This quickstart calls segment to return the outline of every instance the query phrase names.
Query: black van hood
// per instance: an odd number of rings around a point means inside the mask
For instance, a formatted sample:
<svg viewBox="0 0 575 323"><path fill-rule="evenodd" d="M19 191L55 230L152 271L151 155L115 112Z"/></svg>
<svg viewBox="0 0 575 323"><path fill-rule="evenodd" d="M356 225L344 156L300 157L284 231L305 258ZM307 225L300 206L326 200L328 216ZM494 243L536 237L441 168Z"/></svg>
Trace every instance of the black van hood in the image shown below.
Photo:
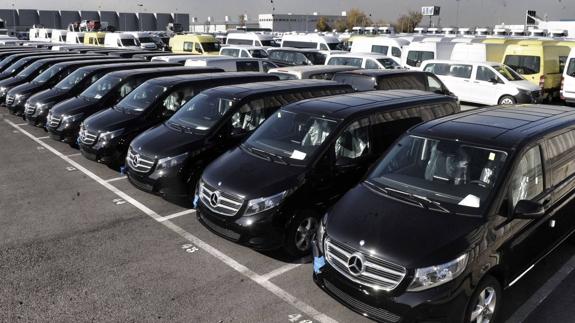
<svg viewBox="0 0 575 323"><path fill-rule="evenodd" d="M5 87L9 89L11 89L16 86L26 82L28 81L24 78L17 77L13 77L13 78L4 79L0 81L0 85L1 87Z"/></svg>
<svg viewBox="0 0 575 323"><path fill-rule="evenodd" d="M140 115L136 115L128 114L115 110L112 108L108 108L93 115L84 121L85 127L93 131L99 131L101 132L112 131L125 128L128 129L137 125Z"/></svg>
<svg viewBox="0 0 575 323"><path fill-rule="evenodd" d="M15 87L10 91L14 93L27 96L28 95L36 92L40 89L42 89L46 87L48 85L29 82L27 83L21 84Z"/></svg>
<svg viewBox="0 0 575 323"><path fill-rule="evenodd" d="M326 227L327 235L336 240L367 252L373 251L380 257L410 269L440 265L455 259L467 250L476 240L481 238L482 229L485 223L484 219L433 211L415 206L380 195L372 191L363 184L360 184L344 195L328 213Z"/></svg>
<svg viewBox="0 0 575 323"><path fill-rule="evenodd" d="M252 155L239 147L227 152L221 156L206 168L201 178L211 185L222 184L218 186L224 191L244 196L246 199L250 199L270 196L295 187L300 183L305 172L306 168L280 164L266 160Z"/></svg>
<svg viewBox="0 0 575 323"><path fill-rule="evenodd" d="M74 97L59 103L54 106L52 110L52 115L60 115L62 114L73 115L81 113L86 113L87 116L101 109L98 101L91 101L84 99L80 97Z"/></svg>
<svg viewBox="0 0 575 323"><path fill-rule="evenodd" d="M172 129L164 123L150 129L144 132L138 136L131 142L131 146L146 155L153 156L156 158L173 157L188 152L197 151L202 148L205 139L205 135L193 134Z"/></svg>
<svg viewBox="0 0 575 323"><path fill-rule="evenodd" d="M55 88L51 88L38 92L30 97L27 101L33 104L40 103L49 106L56 104L70 97L69 93Z"/></svg>

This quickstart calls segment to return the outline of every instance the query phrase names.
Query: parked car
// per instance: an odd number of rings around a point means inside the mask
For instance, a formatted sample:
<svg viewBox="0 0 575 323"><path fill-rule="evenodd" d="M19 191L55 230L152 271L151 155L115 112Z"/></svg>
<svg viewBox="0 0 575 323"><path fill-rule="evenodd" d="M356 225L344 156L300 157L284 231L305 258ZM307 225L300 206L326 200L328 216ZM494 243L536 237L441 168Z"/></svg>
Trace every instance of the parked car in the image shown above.
<svg viewBox="0 0 575 323"><path fill-rule="evenodd" d="M47 118L48 129L54 139L65 141L73 145L77 143L81 123L92 114L114 105L145 81L157 77L176 75L195 74L207 72L221 72L221 69L205 68L163 67L148 67L136 69L127 69L109 73L92 84L76 97L64 101L57 104L48 112ZM91 137L92 133L84 133L84 137ZM88 142L88 138L84 138L84 142ZM98 137L98 132L94 135Z"/></svg>
<svg viewBox="0 0 575 323"><path fill-rule="evenodd" d="M235 57L246 58L268 58L267 52L264 48L255 46L227 46L220 49L219 55Z"/></svg>
<svg viewBox="0 0 575 323"><path fill-rule="evenodd" d="M219 55L220 46L214 36L210 34L185 34L183 35L176 35L170 39L169 44L172 52L177 53L187 53L195 55Z"/></svg>
<svg viewBox="0 0 575 323"><path fill-rule="evenodd" d="M199 220L214 232L226 238L257 249L272 249L282 247L290 254L300 256L311 252L311 239L324 212L344 193L359 181L373 162L405 131L418 123L458 112L460 108L455 98L421 91L373 91L368 94L362 93L347 94L307 100L289 105L274 114L239 147L222 155L206 168L199 183L197 191L198 201L196 210Z"/></svg>
<svg viewBox="0 0 575 323"><path fill-rule="evenodd" d="M211 67L220 68L228 72L267 72L273 68L277 68L278 66L272 62L266 59L252 58L239 58L223 56L217 56L215 57L197 57L186 60L185 66L196 67Z"/></svg>
<svg viewBox="0 0 575 323"><path fill-rule="evenodd" d="M173 54L171 55L166 55L156 56L152 57L150 61L155 62L162 62L177 63L181 65L184 65L187 60L201 57L202 58L206 58L219 57L219 55L201 55L203 56L195 55Z"/></svg>
<svg viewBox="0 0 575 323"><path fill-rule="evenodd" d="M357 68L374 69L400 69L401 65L394 59L381 54L369 53L347 53L343 54L335 54L329 55L326 61L325 65L342 65L353 66Z"/></svg>
<svg viewBox="0 0 575 323"><path fill-rule="evenodd" d="M106 32L87 32L85 33L84 34L84 45L99 46L103 47L105 43Z"/></svg>
<svg viewBox="0 0 575 323"><path fill-rule="evenodd" d="M313 49L280 48L269 48L268 51L269 59L273 62L280 66L314 65L324 65L327 56L327 52Z"/></svg>
<svg viewBox="0 0 575 323"><path fill-rule="evenodd" d="M398 89L407 90L419 90L454 96L454 95L443 83L439 78L432 73L412 70L352 70L354 71L340 72L336 73L333 78L334 81L351 85L355 91L390 90Z"/></svg>
<svg viewBox="0 0 575 323"><path fill-rule="evenodd" d="M308 80L295 82L291 81L252 83L239 85L221 86L204 91L186 104L167 122L144 133L132 141L126 162L128 178L137 187L169 198L180 197L189 197L193 195L197 182L205 166L227 150L236 146L251 133L267 118L283 105L304 99L351 92L351 87L327 81ZM214 80L221 84L227 81L216 74ZM234 76L236 83L246 77L242 76ZM278 78L268 74L268 78ZM206 81L206 85L210 86L210 81ZM238 73L246 75L255 73Z"/></svg>
<svg viewBox="0 0 575 323"><path fill-rule="evenodd" d="M448 42L428 42L418 41L411 43L403 49L401 61L404 67L412 69L418 69L424 61L434 59L450 59L454 46L458 43Z"/></svg>
<svg viewBox="0 0 575 323"><path fill-rule="evenodd" d="M514 284L574 231L573 198L575 139L575 115L571 108L539 105L522 105L483 108L427 122L408 131L386 154L365 179L342 197L325 216L318 229L314 251L314 279L321 288L348 307L372 319L394 322L486 322L499 322L504 289Z"/></svg>
<svg viewBox="0 0 575 323"><path fill-rule="evenodd" d="M331 80L336 73L341 72L355 70L356 68L352 66L324 65L312 65L310 66L292 66L270 69L267 73L278 76L281 80L298 79L320 79Z"/></svg>
<svg viewBox="0 0 575 323"><path fill-rule="evenodd" d="M561 95L562 99L566 101L567 104L572 105L575 103L575 49L571 49L570 53L566 61L566 65L563 72L563 77L561 85Z"/></svg>
<svg viewBox="0 0 575 323"><path fill-rule="evenodd" d="M188 101L200 93L204 89L222 84L235 84L241 82L268 80L278 80L275 77L260 73L253 75L233 75L229 73L201 73L203 74L166 76L151 79L143 83L116 104L91 116L84 121L80 131L84 134L89 133L101 134L97 141L93 141L87 136L80 136L80 148L84 154L90 156L94 155L100 160L111 165L121 165L126 159L129 144L134 138L146 130L167 120L175 113ZM146 162L144 155L138 155L136 166Z"/></svg>
<svg viewBox="0 0 575 323"><path fill-rule="evenodd" d="M281 47L306 48L326 51L341 50L341 45L339 39L335 37L330 36L326 36L318 34L287 34L282 36Z"/></svg>
<svg viewBox="0 0 575 323"><path fill-rule="evenodd" d="M424 71L434 73L461 101L487 105L527 103L538 103L541 99L541 89L536 85L528 81L509 67L503 64L491 62L455 61L430 60L423 62L422 69Z"/></svg>

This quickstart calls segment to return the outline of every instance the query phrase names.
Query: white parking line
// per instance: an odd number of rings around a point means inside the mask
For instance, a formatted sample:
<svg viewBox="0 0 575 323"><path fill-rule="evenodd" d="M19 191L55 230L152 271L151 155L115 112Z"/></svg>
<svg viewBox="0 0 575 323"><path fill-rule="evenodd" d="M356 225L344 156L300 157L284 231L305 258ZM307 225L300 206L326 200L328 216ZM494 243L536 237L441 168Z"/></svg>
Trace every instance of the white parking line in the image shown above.
<svg viewBox="0 0 575 323"><path fill-rule="evenodd" d="M574 256L566 263L540 288L505 322L508 323L517 323L525 321L532 312L546 299L569 274L575 270L575 256Z"/></svg>
<svg viewBox="0 0 575 323"><path fill-rule="evenodd" d="M196 211L193 209L189 209L180 212L169 215L157 220L158 222L162 222L179 217L184 215L191 214L195 214Z"/></svg>
<svg viewBox="0 0 575 323"><path fill-rule="evenodd" d="M41 140L50 138L50 136L44 136L42 137L37 137L35 138Z"/></svg>
<svg viewBox="0 0 575 323"><path fill-rule="evenodd" d="M22 123L18 124L15 125L19 126L23 126L28 124L26 123Z"/></svg>
<svg viewBox="0 0 575 323"><path fill-rule="evenodd" d="M79 156L82 154L80 153L73 153L75 154L66 155L66 157L69 157L67 158L72 157Z"/></svg>
<svg viewBox="0 0 575 323"><path fill-rule="evenodd" d="M106 180L104 181L108 183L122 180L128 178L125 176L121 176L119 177L118 177Z"/></svg>
<svg viewBox="0 0 575 323"><path fill-rule="evenodd" d="M287 264L270 272L261 276L263 280L270 280L287 272L300 266L302 265L300 264Z"/></svg>
<svg viewBox="0 0 575 323"><path fill-rule="evenodd" d="M320 322L337 322L336 320L318 311L306 303L298 299L289 293L235 260L168 220L162 220L163 218L157 213L101 178L92 172L44 142L38 139L31 134L24 130L19 126L8 120L3 119L9 124L40 145L44 146L48 150L112 192L125 201L131 204L147 215L165 226L182 237L221 261L236 271L253 281L311 318Z"/></svg>

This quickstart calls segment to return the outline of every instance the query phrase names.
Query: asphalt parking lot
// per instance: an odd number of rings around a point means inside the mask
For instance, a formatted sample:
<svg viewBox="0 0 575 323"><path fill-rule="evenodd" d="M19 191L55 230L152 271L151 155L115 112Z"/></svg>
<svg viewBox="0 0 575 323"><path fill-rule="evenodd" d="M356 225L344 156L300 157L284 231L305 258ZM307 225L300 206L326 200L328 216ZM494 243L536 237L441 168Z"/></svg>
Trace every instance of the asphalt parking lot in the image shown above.
<svg viewBox="0 0 575 323"><path fill-rule="evenodd" d="M25 321L79 322L90 321L138 322L149 321L203 322L360 322L366 319L349 310L319 290L312 281L312 267L308 259L291 259L280 253L261 253L242 247L213 235L198 222L193 211L138 190L113 169L84 159L77 150L48 138L44 130L25 125L23 120L0 111L0 122L0 287L0 322ZM575 246L564 245L526 274L523 279L505 291L502 322L567 322L575 319L575 257Z"/></svg>

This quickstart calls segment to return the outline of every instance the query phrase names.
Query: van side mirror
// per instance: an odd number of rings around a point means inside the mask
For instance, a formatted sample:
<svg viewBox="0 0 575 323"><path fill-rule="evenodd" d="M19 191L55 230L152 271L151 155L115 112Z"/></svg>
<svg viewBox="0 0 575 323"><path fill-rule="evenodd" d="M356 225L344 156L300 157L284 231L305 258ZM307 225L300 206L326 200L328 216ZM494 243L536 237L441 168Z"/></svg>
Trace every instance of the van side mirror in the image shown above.
<svg viewBox="0 0 575 323"><path fill-rule="evenodd" d="M520 200L516 205L513 214L513 218L522 219L538 219L544 216L545 214L544 206L542 204L529 200Z"/></svg>

